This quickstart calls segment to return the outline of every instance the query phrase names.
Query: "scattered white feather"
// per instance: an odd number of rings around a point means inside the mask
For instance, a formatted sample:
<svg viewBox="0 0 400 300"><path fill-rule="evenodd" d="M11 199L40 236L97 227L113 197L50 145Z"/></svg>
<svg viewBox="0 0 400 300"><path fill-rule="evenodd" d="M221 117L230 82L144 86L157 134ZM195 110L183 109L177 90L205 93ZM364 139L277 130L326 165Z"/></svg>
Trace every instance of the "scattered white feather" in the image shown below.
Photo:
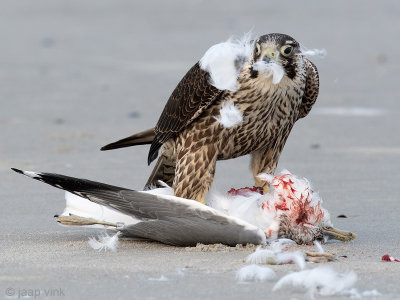
<svg viewBox="0 0 400 300"><path fill-rule="evenodd" d="M221 108L220 111L220 117L218 117L214 116L214 117L220 124L226 128L230 128L241 123L243 120L243 115L241 111L237 108L233 102L229 101L223 103Z"/></svg>
<svg viewBox="0 0 400 300"><path fill-rule="evenodd" d="M296 243L296 242L290 239L285 238L282 238L273 240L269 243L269 247L272 249L277 251L283 249L283 246L290 245L295 245Z"/></svg>
<svg viewBox="0 0 400 300"><path fill-rule="evenodd" d="M345 296L347 296L353 299L361 299L364 297L377 297L383 295L375 289L373 290L368 290L361 292L357 291L359 290L355 288L351 288L353 289L346 290L340 293L340 295Z"/></svg>
<svg viewBox="0 0 400 300"><path fill-rule="evenodd" d="M361 293L362 296L370 297L371 296L381 296L382 294L378 291L375 289L371 290L367 290Z"/></svg>
<svg viewBox="0 0 400 300"><path fill-rule="evenodd" d="M180 268L182 269L177 269L176 272L177 275L180 276L185 276L185 273L186 269L184 268Z"/></svg>
<svg viewBox="0 0 400 300"><path fill-rule="evenodd" d="M273 62L269 62L259 61L253 64L253 69L260 72L264 74L266 78L268 78L272 76L272 83L276 85L277 84L281 81L284 75L284 71L282 66L280 64Z"/></svg>
<svg viewBox="0 0 400 300"><path fill-rule="evenodd" d="M316 240L315 239L314 244L316 247L319 253L324 253L324 249L322 247L321 243Z"/></svg>
<svg viewBox="0 0 400 300"><path fill-rule="evenodd" d="M327 53L326 49L307 49L303 47L301 47L301 51L300 53L301 55L312 56L316 56L320 58L324 58L327 54Z"/></svg>
<svg viewBox="0 0 400 300"><path fill-rule="evenodd" d="M273 280L276 276L275 272L271 269L267 267L262 267L255 264L254 264L243 267L237 271L236 276L237 280L240 281L260 281Z"/></svg>
<svg viewBox="0 0 400 300"><path fill-rule="evenodd" d="M210 84L221 90L237 91L237 79L241 69L242 69L243 65L249 58L252 52L253 46L253 42L251 42L251 33L247 33L240 39L230 39L225 42L217 44L209 48L201 59L200 64L200 68L210 73L211 80Z"/></svg>
<svg viewBox="0 0 400 300"><path fill-rule="evenodd" d="M98 238L89 238L88 244L94 249L99 251L103 250L105 251L109 250L114 252L117 250L117 246L118 246L120 232L117 232L117 233L112 236L111 236L106 233L102 235L98 236Z"/></svg>
<svg viewBox="0 0 400 300"><path fill-rule="evenodd" d="M251 254L246 258L246 262L254 264L287 264L294 263L298 266L300 270L304 269L306 264L305 259L305 254L300 251L286 251L283 246L296 244L293 240L287 239L275 239L277 240L270 241L268 246L266 247L259 246L254 253Z"/></svg>
<svg viewBox="0 0 400 300"><path fill-rule="evenodd" d="M305 254L300 251L285 251L281 253L278 253L277 255L277 259L282 263L280 264L294 263L298 266L300 270L301 270L305 269L306 265L305 258Z"/></svg>
<svg viewBox="0 0 400 300"><path fill-rule="evenodd" d="M246 259L246 263L257 264L269 264L273 265L284 264L288 264L295 263L301 270L305 268L305 256L303 252L297 251L289 251L275 250L259 247L258 247L255 252L249 255Z"/></svg>
<svg viewBox="0 0 400 300"><path fill-rule="evenodd" d="M279 290L283 288L292 288L296 290L306 290L312 298L316 294L324 296L340 295L349 290L353 286L357 279L356 273L352 272L345 273L338 273L333 268L326 266L322 266L313 269L296 272L291 273L281 278L275 285L273 291Z"/></svg>
<svg viewBox="0 0 400 300"><path fill-rule="evenodd" d="M264 249L260 247L258 247L255 252L251 254L246 258L246 262L252 264L279 264L276 258L274 251L273 251L269 249Z"/></svg>
<svg viewBox="0 0 400 300"><path fill-rule="evenodd" d="M149 281L168 281L169 279L163 275L159 276L161 277L155 278L148 278Z"/></svg>

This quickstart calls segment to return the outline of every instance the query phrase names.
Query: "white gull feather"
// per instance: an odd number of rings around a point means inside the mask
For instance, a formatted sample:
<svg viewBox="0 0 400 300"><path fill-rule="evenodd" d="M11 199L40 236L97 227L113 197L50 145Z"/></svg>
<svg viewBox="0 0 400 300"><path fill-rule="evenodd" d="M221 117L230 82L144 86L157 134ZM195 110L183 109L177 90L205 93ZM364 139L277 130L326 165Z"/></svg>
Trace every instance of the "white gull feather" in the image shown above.
<svg viewBox="0 0 400 300"><path fill-rule="evenodd" d="M270 268L266 267L262 267L255 264L254 264L243 267L237 271L236 276L237 280L240 281L260 281L273 280L276 276L275 272Z"/></svg>
<svg viewBox="0 0 400 300"><path fill-rule="evenodd" d="M354 284L357 280L357 275L351 271L347 273L339 273L329 266L321 266L316 268L294 272L284 276L277 282L273 288L273 292L285 288L291 288L295 290L307 291L309 295L312 299L316 293L323 296L328 296L339 295L348 291Z"/></svg>
<svg viewBox="0 0 400 300"><path fill-rule="evenodd" d="M300 49L300 55L311 56L315 56L320 58L324 58L327 54L327 53L326 49L308 49L303 46L301 46Z"/></svg>
<svg viewBox="0 0 400 300"><path fill-rule="evenodd" d="M266 78L272 77L272 82L274 85L279 84L282 79L284 75L284 71L282 66L275 62L271 62L259 61L253 64L253 69L260 72L261 73L263 73Z"/></svg>
<svg viewBox="0 0 400 300"><path fill-rule="evenodd" d="M244 62L248 60L252 52L254 42L251 42L251 33L247 33L240 39L229 39L228 41L214 45L208 49L204 55L200 60L200 67L209 73L211 78L210 84L221 90L237 91L237 79L241 69L242 69Z"/></svg>
<svg viewBox="0 0 400 300"><path fill-rule="evenodd" d="M274 265L295 263L302 271L305 267L305 255L300 251L285 251L280 247L277 249L272 248L274 247L266 248L258 247L255 252L249 255L246 259L246 263L257 264L269 264Z"/></svg>
<svg viewBox="0 0 400 300"><path fill-rule="evenodd" d="M94 249L99 251L103 250L105 251L109 250L115 252L117 249L119 238L120 232L118 232L111 236L106 233L103 234L98 236L97 239L92 237L93 238L90 238L88 242L90 246Z"/></svg>
<svg viewBox="0 0 400 300"><path fill-rule="evenodd" d="M235 104L231 101L225 101L222 105L221 109L220 110L220 117L218 117L214 116L214 117L220 124L226 128L230 128L235 126L239 124L243 121L243 115L242 113Z"/></svg>
<svg viewBox="0 0 400 300"><path fill-rule="evenodd" d="M279 225L273 212L263 209L261 204L263 196L259 193L250 191L243 195L237 195L233 196L228 194L223 195L215 193L210 193L206 200L207 205L225 214L242 220L264 230L271 227L278 229Z"/></svg>

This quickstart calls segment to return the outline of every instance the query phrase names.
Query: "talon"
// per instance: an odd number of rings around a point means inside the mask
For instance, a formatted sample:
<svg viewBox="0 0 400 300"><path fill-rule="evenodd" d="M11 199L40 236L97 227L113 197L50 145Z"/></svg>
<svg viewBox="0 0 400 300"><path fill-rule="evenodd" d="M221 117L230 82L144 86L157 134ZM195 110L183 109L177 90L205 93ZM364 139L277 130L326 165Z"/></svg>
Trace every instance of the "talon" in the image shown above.
<svg viewBox="0 0 400 300"><path fill-rule="evenodd" d="M266 194L269 192L269 185L268 183L257 178L255 178L255 185L259 187L263 188L263 193Z"/></svg>
<svg viewBox="0 0 400 300"><path fill-rule="evenodd" d="M340 230L332 227L326 227L322 229L324 237L326 237L329 239L334 239L342 241L350 241L356 238L356 234L352 233L352 232Z"/></svg>
<svg viewBox="0 0 400 300"><path fill-rule="evenodd" d="M262 188L263 188L263 193L266 194L269 192L269 184L265 184Z"/></svg>

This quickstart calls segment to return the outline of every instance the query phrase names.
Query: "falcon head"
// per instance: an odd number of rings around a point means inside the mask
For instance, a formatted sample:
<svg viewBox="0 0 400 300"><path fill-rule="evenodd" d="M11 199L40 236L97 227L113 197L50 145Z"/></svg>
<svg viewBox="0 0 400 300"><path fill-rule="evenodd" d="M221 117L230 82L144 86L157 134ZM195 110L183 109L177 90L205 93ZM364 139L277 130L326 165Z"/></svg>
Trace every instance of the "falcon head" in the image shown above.
<svg viewBox="0 0 400 300"><path fill-rule="evenodd" d="M288 78L293 79L299 70L298 66L300 66L302 58L299 43L294 39L288 35L276 33L272 33L270 34L262 35L255 41L252 56L252 78L258 77L259 74L267 73L271 74L271 70L282 73L277 81L278 83L285 74Z"/></svg>

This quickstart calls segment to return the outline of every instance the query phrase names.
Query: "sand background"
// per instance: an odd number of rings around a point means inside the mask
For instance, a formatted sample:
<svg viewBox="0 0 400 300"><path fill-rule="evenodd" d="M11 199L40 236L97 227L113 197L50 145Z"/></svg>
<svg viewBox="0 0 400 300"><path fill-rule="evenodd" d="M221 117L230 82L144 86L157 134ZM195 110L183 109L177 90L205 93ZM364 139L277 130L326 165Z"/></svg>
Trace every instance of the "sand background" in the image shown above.
<svg viewBox="0 0 400 300"><path fill-rule="evenodd" d="M400 17L399 1L250 1L154 1L104 0L22 1L4 0L0 5L0 227L0 297L6 297L6 288L14 288L14 299L21 289L40 289L42 299L46 289L61 290L65 298L128 299L247 299L305 299L303 294L284 290L270 295L273 282L238 284L233 276L250 250L227 249L217 252L189 251L156 243L122 241L117 253L99 253L89 247L86 239L94 233L86 229L59 227L51 216L63 210L63 192L11 172L10 167L65 174L133 188L141 188L152 169L146 165L148 146L105 152L98 151L102 145L154 125L171 92L190 66L202 56L209 46L225 40L233 34L241 34L252 28L256 35L273 32L288 33L309 48L326 48L329 54L325 59L313 59L320 71L321 85L319 99L310 115L297 123L282 154L278 169L286 168L295 174L309 178L322 196L336 226L357 233L357 239L349 243L328 243L325 250L348 256L330 264L339 271L353 270L360 276L356 286L359 290L376 289L384 295L380 299L400 299L400 264L379 261L385 253L400 257L399 182L400 144L399 93L400 65L398 60ZM221 191L252 184L248 157L218 163L214 189ZM279 277L296 266L273 266ZM348 218L338 219L344 213Z"/></svg>

